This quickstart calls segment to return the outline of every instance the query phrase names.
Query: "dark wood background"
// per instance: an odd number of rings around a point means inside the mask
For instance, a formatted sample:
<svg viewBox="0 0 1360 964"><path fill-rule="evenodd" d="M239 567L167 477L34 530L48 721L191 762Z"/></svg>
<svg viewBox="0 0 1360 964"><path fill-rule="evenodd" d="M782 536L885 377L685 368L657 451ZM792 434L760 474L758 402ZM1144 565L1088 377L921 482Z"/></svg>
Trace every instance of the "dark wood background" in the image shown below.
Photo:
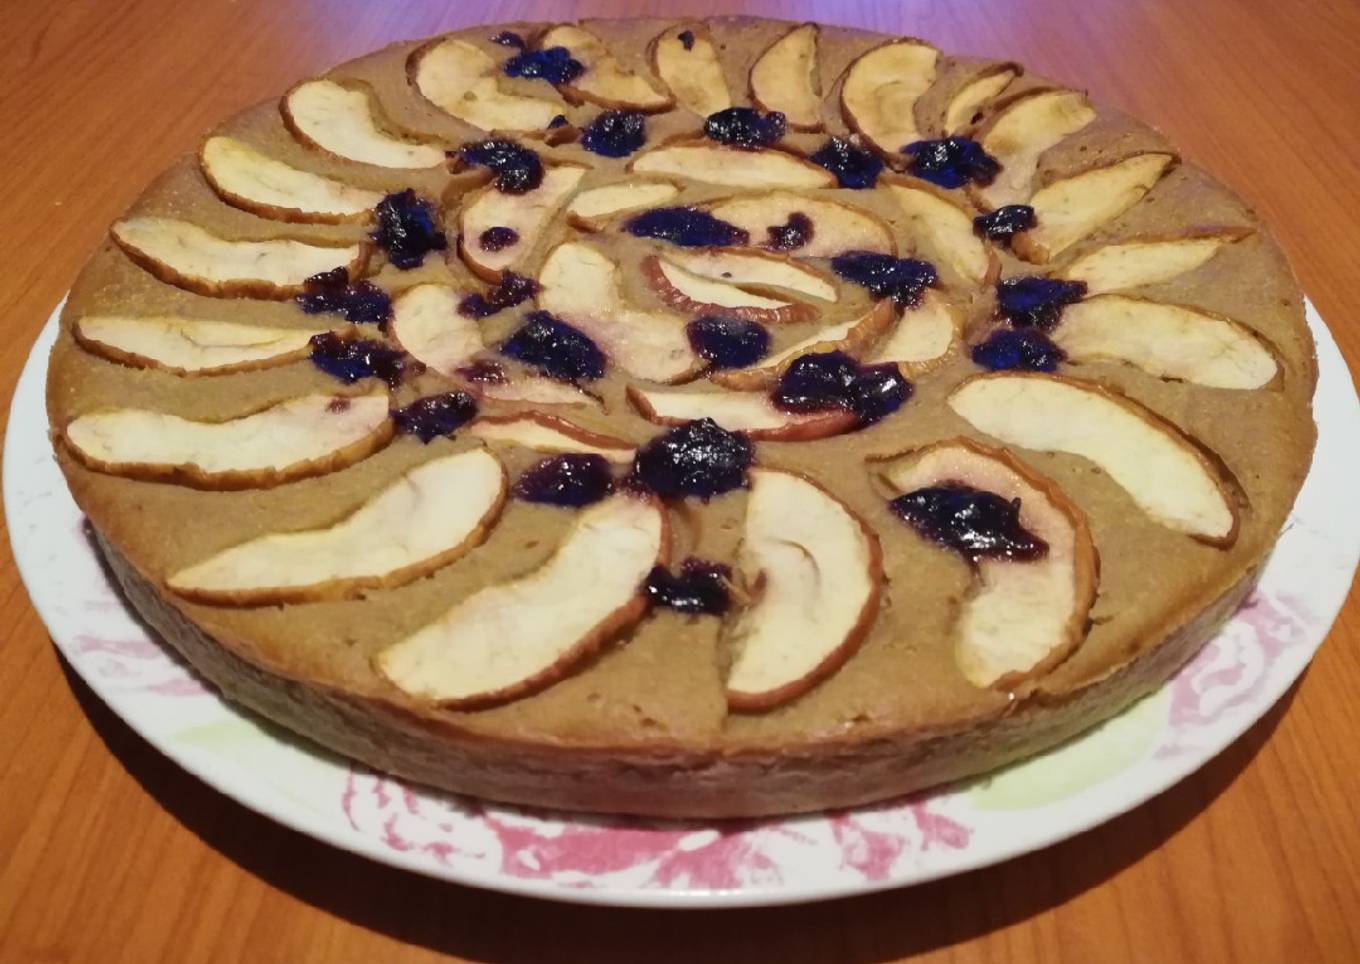
<svg viewBox="0 0 1360 964"><path fill-rule="evenodd" d="M0 556L0 597L5 629L0 645L0 959L7 961L387 961L425 960L623 962L759 961L884 962L922 955L932 960L1048 962L1360 961L1360 608L1355 593L1310 671L1273 712L1220 758L1146 806L1045 852L928 886L808 907L689 913L578 908L476 892L382 868L282 829L213 792L154 753L63 667L25 596L4 540ZM838 2L421 2L417 0L65 0L0 0L0 227L5 337L0 340L0 381L7 399L36 333L105 229L150 178L219 119L330 65L386 43L481 21L736 12L832 22L923 36L950 50L1017 59L1161 127L1185 153L1234 187L1272 224L1354 371L1360 358L1360 4L1353 0L842 0Z"/></svg>

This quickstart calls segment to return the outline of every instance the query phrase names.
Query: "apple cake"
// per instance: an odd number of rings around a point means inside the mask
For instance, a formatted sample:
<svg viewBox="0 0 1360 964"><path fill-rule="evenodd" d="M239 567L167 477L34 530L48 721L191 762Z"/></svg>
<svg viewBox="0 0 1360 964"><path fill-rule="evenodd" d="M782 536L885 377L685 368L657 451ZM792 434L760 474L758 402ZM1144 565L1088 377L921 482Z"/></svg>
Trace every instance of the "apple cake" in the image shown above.
<svg viewBox="0 0 1360 964"><path fill-rule="evenodd" d="M51 359L48 404L57 458L128 598L149 623L226 697L363 764L446 790L524 805L666 816L734 817L857 805L987 771L1070 737L1160 686L1246 597L1310 465L1315 359L1297 286L1276 242L1250 209L1148 127L1016 64L947 54L923 40L751 18L487 25L382 49L232 117L157 179L115 225L74 284Z"/></svg>

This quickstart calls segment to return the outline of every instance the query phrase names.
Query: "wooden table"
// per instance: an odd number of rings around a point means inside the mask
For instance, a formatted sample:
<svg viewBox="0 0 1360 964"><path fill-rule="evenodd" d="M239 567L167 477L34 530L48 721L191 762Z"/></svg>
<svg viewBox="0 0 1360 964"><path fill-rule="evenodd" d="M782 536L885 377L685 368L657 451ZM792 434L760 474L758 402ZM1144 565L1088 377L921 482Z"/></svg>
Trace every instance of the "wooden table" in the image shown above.
<svg viewBox="0 0 1360 964"><path fill-rule="evenodd" d="M376 866L283 829L211 791L151 750L62 667L20 584L5 541L0 576L5 631L0 661L0 959L7 961L388 961L457 958L480 961L893 961L919 955L949 961L1355 961L1360 959L1360 605L1355 593L1303 683L1245 737L1192 778L1121 819L1041 853L930 886L814 906L739 912L636 912L549 904L462 889ZM0 379L9 395L34 335L110 222L158 171L216 121L310 73L383 44L484 20L636 14L734 12L826 20L927 37L948 49L1017 59L1146 119L1251 201L1274 227L1353 369L1360 365L1360 230L1360 6L1353 0L1141 0L959 0L955 2L527 2L435 4L418 0L237 0L231 3L6 0L0 59L0 224L8 267L2 281L8 337L0 343Z"/></svg>

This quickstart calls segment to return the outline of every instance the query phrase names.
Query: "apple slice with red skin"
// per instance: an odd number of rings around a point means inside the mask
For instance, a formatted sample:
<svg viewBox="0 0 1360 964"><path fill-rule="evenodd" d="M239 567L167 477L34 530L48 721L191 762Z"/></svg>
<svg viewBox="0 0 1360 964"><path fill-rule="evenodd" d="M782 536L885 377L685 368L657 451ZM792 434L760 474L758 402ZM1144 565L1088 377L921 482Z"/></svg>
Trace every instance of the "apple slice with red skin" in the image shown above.
<svg viewBox="0 0 1360 964"><path fill-rule="evenodd" d="M646 209L663 206L681 192L680 187L672 181L640 178L589 189L577 193L566 206L567 220L575 227L592 232L601 230L616 217Z"/></svg>
<svg viewBox="0 0 1360 964"><path fill-rule="evenodd" d="M830 171L789 151L776 148L742 149L687 135L683 135L639 155L627 168L634 173L664 175L716 185L749 189L811 189L836 187L836 178Z"/></svg>
<svg viewBox="0 0 1360 964"><path fill-rule="evenodd" d="M1023 72L1023 67L1014 63L995 63L984 68L961 87L950 99L946 107L943 119L943 127L946 135L958 135L974 123L983 109L1003 93L1008 86Z"/></svg>
<svg viewBox="0 0 1360 964"><path fill-rule="evenodd" d="M836 286L826 275L787 256L757 249L741 248L709 248L689 249L678 248L665 252L666 259L701 277L741 286L749 290L774 293L787 290L832 303L839 300Z"/></svg>
<svg viewBox="0 0 1360 964"><path fill-rule="evenodd" d="M1095 361L1120 361L1160 378L1171 379L1214 388L1246 390L1261 388L1273 381L1280 369L1275 357L1258 336L1237 321L1194 308L1106 293L1067 307L1051 337L1072 362Z"/></svg>
<svg viewBox="0 0 1360 964"><path fill-rule="evenodd" d="M805 23L791 29L771 45L752 66L749 77L751 99L761 110L783 112L789 128L799 131L815 131L823 129L822 98L818 60L820 27L814 23Z"/></svg>
<svg viewBox="0 0 1360 964"><path fill-rule="evenodd" d="M284 96L280 109L286 126L301 143L347 160L395 169L423 169L443 167L446 153L441 147L404 136L393 136L391 123L381 115L371 90L348 83L343 84L324 79L302 82Z"/></svg>
<svg viewBox="0 0 1360 964"><path fill-rule="evenodd" d="M674 106L674 98L661 90L645 76L623 67L600 38L579 25L560 25L550 29L540 37L536 45L538 49L565 47L586 70L571 82L558 86L562 94L570 103L591 102L604 107L651 113L668 110Z"/></svg>
<svg viewBox="0 0 1360 964"><path fill-rule="evenodd" d="M961 323L957 313L937 290L928 289L923 292L919 305L903 310L889 333L868 356L872 364L892 362L897 364L903 375L909 378L918 376L936 368L951 360L959 351Z"/></svg>
<svg viewBox="0 0 1360 964"><path fill-rule="evenodd" d="M333 223L366 221L372 217L372 208L384 198L381 192L361 189L334 179L296 168L266 155L244 141L221 135L208 138L200 149L199 162L204 178L222 200L233 206L270 219L304 223Z"/></svg>
<svg viewBox="0 0 1360 964"><path fill-rule="evenodd" d="M841 109L846 124L863 138L867 145L887 157L898 157L903 147L922 138L915 115L916 102L935 81L939 52L935 47L914 38L902 38L887 42L865 53L851 64L845 73L841 93Z"/></svg>
<svg viewBox="0 0 1360 964"><path fill-rule="evenodd" d="M475 44L456 38L446 38L423 45L412 53L407 63L408 77L413 88L435 107L465 123L484 131L543 132L557 116L565 113L566 105L559 97L541 98L503 91L499 85L500 65L496 59Z"/></svg>
<svg viewBox="0 0 1360 964"><path fill-rule="evenodd" d="M1160 283L1189 272L1208 262L1226 246L1240 241L1252 232L1246 228L1218 228L1200 231L1178 237L1144 238L1101 246L1077 258L1058 272L1059 278L1084 282L1088 296L1129 289Z"/></svg>
<svg viewBox="0 0 1360 964"><path fill-rule="evenodd" d="M709 378L714 383L740 391L768 390L775 385L785 370L804 354L840 351L857 358L891 326L896 315L896 309L890 300L875 302L862 316L846 322L828 327L762 360L757 366L739 369L717 370L710 373Z"/></svg>
<svg viewBox="0 0 1360 964"><path fill-rule="evenodd" d="M782 324L807 322L816 318L819 313L813 305L764 296L747 291L735 284L714 280L694 273L674 263L667 257L648 255L639 264L639 272L650 288L663 303L685 313L696 315L718 314L768 324Z"/></svg>
<svg viewBox="0 0 1360 964"><path fill-rule="evenodd" d="M307 357L309 338L328 329L246 325L234 322L166 316L87 315L77 319L71 330L75 339L87 352L135 368L153 368L185 376L214 375L272 367Z"/></svg>
<svg viewBox="0 0 1360 964"><path fill-rule="evenodd" d="M830 258L850 251L867 251L896 255L897 247L892 230L883 219L864 209L837 201L785 191L774 191L755 195L740 195L709 203L705 208L714 216L748 232L752 244L767 246L773 229L787 225L796 214L806 217L812 225L812 234L805 244L786 252L795 258Z"/></svg>
<svg viewBox="0 0 1360 964"><path fill-rule="evenodd" d="M356 396L310 395L293 398L252 414L216 422L194 421L167 413L135 408L110 409L82 415L68 422L61 434L66 450L87 467L105 473L214 490L265 488L342 469L363 459L387 444L394 432L386 392Z"/></svg>
<svg viewBox="0 0 1360 964"><path fill-rule="evenodd" d="M723 69L707 29L697 24L684 29L677 25L672 25L652 40L649 53L653 69L672 93L678 106L703 118L732 106L732 100Z"/></svg>
<svg viewBox="0 0 1360 964"><path fill-rule="evenodd" d="M459 370L470 363L477 354L485 349L480 329L474 320L463 315L457 310L465 293L447 285L427 283L407 288L393 299L389 333L401 348L428 368L448 378L458 377Z"/></svg>
<svg viewBox="0 0 1360 964"><path fill-rule="evenodd" d="M1045 263L1104 224L1122 214L1143 198L1176 163L1175 155L1161 152L1149 152L1135 155L1110 164L1099 166L1053 182L1036 192L1028 202L1035 212L1036 226L1013 237L1011 247L1017 256L1032 263Z"/></svg>
<svg viewBox="0 0 1360 964"><path fill-rule="evenodd" d="M644 418L657 424L674 426L709 417L725 430L742 433L755 441L807 441L849 432L859 424L856 414L842 408L806 413L787 412L775 406L767 393L693 390L657 390L630 385L627 390L629 401Z"/></svg>
<svg viewBox="0 0 1360 964"><path fill-rule="evenodd" d="M1042 558L1027 560L983 556L974 561L974 587L963 602L954 631L955 658L964 676L976 686L1008 690L1046 673L1067 658L1084 640L1098 581L1098 557L1083 513L1070 501L1053 480L1022 464L1007 452L957 437L874 465L874 469L896 495L955 482L1020 503L1019 525L1048 546Z"/></svg>
<svg viewBox="0 0 1360 964"><path fill-rule="evenodd" d="M378 673L410 697L451 708L469 709L507 702L536 693L567 677L610 642L634 626L648 611L648 602L640 590L651 568L669 562L670 528L666 511L657 499L623 491L583 510L554 554L539 568L521 577L485 588L462 600L435 621L380 652L373 662Z"/></svg>
<svg viewBox="0 0 1360 964"><path fill-rule="evenodd" d="M489 185L472 194L466 201L459 214L459 252L469 269L485 280L495 284L505 271L521 267L530 255L555 214L573 192L586 172L586 168L573 165L557 165L546 168L540 186L523 194L504 193ZM517 235L513 243L491 248L483 246L481 239L485 231L498 227L511 229Z"/></svg>
<svg viewBox="0 0 1360 964"><path fill-rule="evenodd" d="M367 245L324 246L291 239L239 240L225 239L191 222L159 216L134 216L116 222L111 229L111 237L131 260L163 282L211 297L257 297L281 300L299 295L307 278L343 267L351 278L360 276L368 256Z"/></svg>
<svg viewBox="0 0 1360 964"><path fill-rule="evenodd" d="M566 406L599 406L600 400L573 384L538 375L516 374L497 382L468 382L467 389L477 397L484 400L537 407L543 405Z"/></svg>
<svg viewBox="0 0 1360 964"><path fill-rule="evenodd" d="M858 516L814 481L795 473L756 467L749 472L750 496L736 568L753 601L724 630L724 642L733 655L725 684L728 708L741 712L764 712L801 696L841 668L857 649L876 617L883 579L879 541Z"/></svg>
<svg viewBox="0 0 1360 964"><path fill-rule="evenodd" d="M942 263L968 282L980 285L990 285L999 274L1000 264L994 250L975 234L972 210L963 208L944 192L923 181L896 177L885 180L888 191L905 215L909 233L922 244L924 251L918 255L937 264Z"/></svg>
<svg viewBox="0 0 1360 964"><path fill-rule="evenodd" d="M506 472L499 462L483 448L431 460L409 471L333 525L311 530L270 532L224 550L168 576L167 585L176 594L194 601L220 605L247 606L353 598L370 589L398 587L427 575L465 555L482 542L499 515L507 495Z"/></svg>
<svg viewBox="0 0 1360 964"><path fill-rule="evenodd" d="M537 451L556 454L561 453L595 454L617 464L631 464L637 447L620 439L591 431L560 417L543 413L534 412L520 415L481 417L465 430L467 434L488 442L512 444Z"/></svg>
<svg viewBox="0 0 1360 964"><path fill-rule="evenodd" d="M975 202L985 210L1023 202L1029 197L1040 157L1059 142L1084 128L1096 119L1096 113L1082 92L1059 89L1034 89L1011 98L986 120L976 138L983 150L1001 164L1001 170L990 184L985 186L970 186L969 192Z"/></svg>
<svg viewBox="0 0 1360 964"><path fill-rule="evenodd" d="M1159 524L1216 547L1227 548L1236 541L1244 496L1224 465L1174 425L1137 402L1091 382L1032 372L1000 372L971 377L953 390L947 401L951 409L977 429L1007 444L1038 451L1060 452L1082 457L1102 469L1148 517Z"/></svg>

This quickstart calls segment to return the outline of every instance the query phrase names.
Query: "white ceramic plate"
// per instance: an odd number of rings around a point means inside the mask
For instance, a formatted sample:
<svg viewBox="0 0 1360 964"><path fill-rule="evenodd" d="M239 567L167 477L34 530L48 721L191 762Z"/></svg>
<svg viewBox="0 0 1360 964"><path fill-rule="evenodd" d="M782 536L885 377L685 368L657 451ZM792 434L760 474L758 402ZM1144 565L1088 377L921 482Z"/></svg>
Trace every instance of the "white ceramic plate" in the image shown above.
<svg viewBox="0 0 1360 964"><path fill-rule="evenodd" d="M1310 305L1307 316L1319 346L1320 377L1314 405L1320 436L1312 470L1257 591L1217 637L1160 692L1061 748L980 780L873 807L808 817L716 824L584 818L495 806L405 785L309 747L222 701L143 628L107 580L49 448L44 401L46 360L57 331L55 314L37 340L14 396L4 455L4 501L16 560L33 601L61 653L116 714L176 763L242 804L310 836L391 865L459 883L548 898L601 904L704 907L794 903L907 885L988 865L1075 835L1142 803L1200 767L1259 719L1303 671L1344 601L1360 549L1360 514L1351 510L1359 467L1360 405L1336 345Z"/></svg>

